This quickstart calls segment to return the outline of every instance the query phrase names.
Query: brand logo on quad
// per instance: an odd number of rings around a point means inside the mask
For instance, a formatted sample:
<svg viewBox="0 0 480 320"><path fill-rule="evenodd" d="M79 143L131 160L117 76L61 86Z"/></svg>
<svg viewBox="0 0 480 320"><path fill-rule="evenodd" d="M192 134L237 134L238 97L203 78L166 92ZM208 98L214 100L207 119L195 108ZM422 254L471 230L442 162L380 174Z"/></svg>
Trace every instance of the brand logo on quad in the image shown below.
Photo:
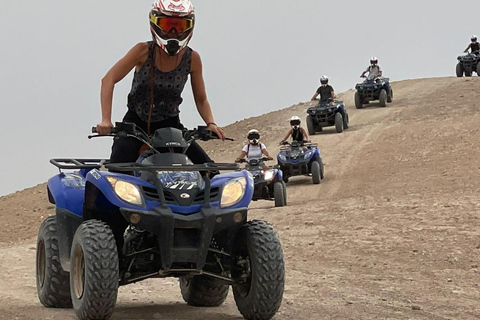
<svg viewBox="0 0 480 320"><path fill-rule="evenodd" d="M190 198L190 195L187 193L184 193L180 194L180 196L182 199L186 199Z"/></svg>

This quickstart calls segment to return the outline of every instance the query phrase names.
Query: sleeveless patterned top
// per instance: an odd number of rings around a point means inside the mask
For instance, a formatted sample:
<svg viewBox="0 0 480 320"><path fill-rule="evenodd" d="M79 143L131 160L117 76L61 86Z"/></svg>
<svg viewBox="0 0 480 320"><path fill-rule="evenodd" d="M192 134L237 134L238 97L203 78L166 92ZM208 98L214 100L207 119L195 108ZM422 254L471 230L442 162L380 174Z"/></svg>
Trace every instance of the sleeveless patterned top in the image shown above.
<svg viewBox="0 0 480 320"><path fill-rule="evenodd" d="M181 95L191 70L191 66L192 48L186 47L185 52L179 65L173 70L169 72L163 72L154 65L155 57L155 46L153 41L148 41L148 58L140 70L134 73L134 76L131 90L128 96L128 101L127 105L128 109L136 113L143 121L148 122L151 102L151 92L150 94L151 82L150 73L153 69L153 106L151 118L151 122L158 122L169 118L178 116L180 112L179 107L183 100Z"/></svg>

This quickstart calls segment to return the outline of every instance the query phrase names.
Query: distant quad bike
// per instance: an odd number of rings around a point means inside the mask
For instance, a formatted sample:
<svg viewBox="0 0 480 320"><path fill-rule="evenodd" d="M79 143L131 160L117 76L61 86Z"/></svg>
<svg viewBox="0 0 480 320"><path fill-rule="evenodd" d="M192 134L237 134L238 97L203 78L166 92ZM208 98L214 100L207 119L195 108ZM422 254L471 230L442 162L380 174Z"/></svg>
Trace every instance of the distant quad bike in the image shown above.
<svg viewBox="0 0 480 320"><path fill-rule="evenodd" d="M321 132L324 128L322 127L335 126L336 132L339 133L343 132L343 130L349 128L349 117L344 104L342 101L338 101L332 100L334 105L330 105L328 102L324 103L320 103L314 107L308 108L307 113L306 122L309 135L313 135L317 132Z"/></svg>
<svg viewBox="0 0 480 320"><path fill-rule="evenodd" d="M478 55L471 53L467 53L457 57L458 62L456 66L456 73L457 77L461 77L465 74L466 77L471 77L473 72L476 72L479 77L480 75L480 55Z"/></svg>
<svg viewBox="0 0 480 320"><path fill-rule="evenodd" d="M291 143L284 141L277 156L277 159L280 169L283 173L283 179L285 183L288 183L289 177L301 175L311 175L313 184L319 184L324 177L324 166L323 161L320 155L320 151L316 143L307 143L294 141Z"/></svg>
<svg viewBox="0 0 480 320"><path fill-rule="evenodd" d="M355 101L355 107L358 109L362 109L364 104L368 104L370 101L379 100L380 107L386 107L387 103L391 103L393 100L393 90L390 85L389 78L379 78L373 79L369 77L363 82L356 84Z"/></svg>
<svg viewBox="0 0 480 320"><path fill-rule="evenodd" d="M262 159L252 159L248 160L248 170L252 175L254 180L254 190L252 198L253 201L262 200L274 200L275 207L282 207L287 205L287 200L286 185L283 179L283 175L282 171L275 167L264 170L264 162L270 160L264 156ZM241 159L241 163L247 162L245 159Z"/></svg>
<svg viewBox="0 0 480 320"><path fill-rule="evenodd" d="M194 139L208 140L216 137L204 127L182 131L172 128L158 129L151 138L133 124L117 123L111 136L137 138L152 149L143 153L135 163L113 163L97 159L53 159L49 161L60 169L60 173L48 180L48 199L56 205L56 215L47 218L39 229L36 257L36 281L39 300L46 307L73 308L79 320L111 318L116 303L118 287L149 278L178 277L183 299L191 306L219 306L225 301L231 284L238 309L245 319L271 319L279 308L283 295L285 274L282 248L277 234L271 225L261 220L248 220L248 207L253 195L254 185L249 172L239 169L238 164L193 164L184 153ZM212 177L218 170L235 172L218 174Z"/></svg>

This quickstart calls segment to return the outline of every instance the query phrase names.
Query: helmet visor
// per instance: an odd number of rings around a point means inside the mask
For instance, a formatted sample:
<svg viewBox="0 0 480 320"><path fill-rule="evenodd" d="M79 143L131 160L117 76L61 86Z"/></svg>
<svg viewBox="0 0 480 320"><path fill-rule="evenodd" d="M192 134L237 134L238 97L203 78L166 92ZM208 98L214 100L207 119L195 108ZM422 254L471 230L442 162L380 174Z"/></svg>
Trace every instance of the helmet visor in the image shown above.
<svg viewBox="0 0 480 320"><path fill-rule="evenodd" d="M151 13L150 17L150 21L164 32L168 32L174 29L180 34L193 28L193 19L188 18L184 18L164 16L157 16Z"/></svg>
<svg viewBox="0 0 480 320"><path fill-rule="evenodd" d="M257 139L257 141L260 137L261 136L257 133L253 133L249 134L247 138L250 140L252 140Z"/></svg>
<svg viewBox="0 0 480 320"><path fill-rule="evenodd" d="M291 120L290 122L291 126L296 126L300 125L300 120Z"/></svg>

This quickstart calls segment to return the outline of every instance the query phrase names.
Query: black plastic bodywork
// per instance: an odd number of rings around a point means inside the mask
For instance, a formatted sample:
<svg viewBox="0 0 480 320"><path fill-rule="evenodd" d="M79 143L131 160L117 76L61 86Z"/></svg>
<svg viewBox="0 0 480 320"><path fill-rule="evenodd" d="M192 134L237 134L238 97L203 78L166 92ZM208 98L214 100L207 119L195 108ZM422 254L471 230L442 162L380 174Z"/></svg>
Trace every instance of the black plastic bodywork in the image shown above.
<svg viewBox="0 0 480 320"><path fill-rule="evenodd" d="M344 119L347 115L347 111L346 111L344 103L339 101L333 105L330 105L326 103L316 105L315 107L311 107L307 109L308 115L312 118L314 126L317 130L315 131L321 131L317 129L319 128L326 127L335 125L335 116L337 113L341 113Z"/></svg>
<svg viewBox="0 0 480 320"><path fill-rule="evenodd" d="M356 84L355 88L360 95L363 103L367 103L367 102L375 100L379 100L380 91L383 89L386 90L387 94L390 92L390 86L388 78L384 78L379 81L372 80L368 80L364 82Z"/></svg>

